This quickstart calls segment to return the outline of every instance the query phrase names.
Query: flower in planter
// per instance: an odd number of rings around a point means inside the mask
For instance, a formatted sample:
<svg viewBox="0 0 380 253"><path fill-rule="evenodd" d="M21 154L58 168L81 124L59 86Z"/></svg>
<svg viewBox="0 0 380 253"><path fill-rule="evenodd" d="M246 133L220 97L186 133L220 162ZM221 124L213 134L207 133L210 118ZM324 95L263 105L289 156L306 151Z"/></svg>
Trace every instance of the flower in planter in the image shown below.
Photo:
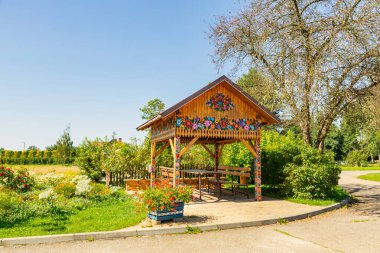
<svg viewBox="0 0 380 253"><path fill-rule="evenodd" d="M148 209L149 212L155 212L158 210L162 211L167 210L172 210L175 206L176 202L182 202L186 203L190 201L192 196L192 188L187 186L179 186L173 187L169 184L169 180L164 180L166 181L161 181L155 182L154 187L147 188L146 190L142 192L139 196L143 203Z"/></svg>

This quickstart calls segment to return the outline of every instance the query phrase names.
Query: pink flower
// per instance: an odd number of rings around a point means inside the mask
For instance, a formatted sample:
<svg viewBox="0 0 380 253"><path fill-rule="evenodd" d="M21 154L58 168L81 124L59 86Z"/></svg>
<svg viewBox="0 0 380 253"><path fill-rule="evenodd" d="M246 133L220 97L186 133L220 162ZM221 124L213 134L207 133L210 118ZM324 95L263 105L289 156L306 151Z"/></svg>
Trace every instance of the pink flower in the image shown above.
<svg viewBox="0 0 380 253"><path fill-rule="evenodd" d="M197 130L198 126L196 123L193 123L192 128L193 130Z"/></svg>

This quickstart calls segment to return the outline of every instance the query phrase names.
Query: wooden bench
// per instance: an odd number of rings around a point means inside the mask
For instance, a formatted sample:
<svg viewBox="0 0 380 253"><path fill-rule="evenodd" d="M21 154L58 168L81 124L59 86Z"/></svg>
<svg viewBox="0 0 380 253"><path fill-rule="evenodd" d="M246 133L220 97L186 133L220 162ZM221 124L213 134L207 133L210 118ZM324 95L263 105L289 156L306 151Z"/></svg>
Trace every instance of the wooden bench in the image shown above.
<svg viewBox="0 0 380 253"><path fill-rule="evenodd" d="M172 179L174 176L174 168L164 167L160 167L160 177L163 178L168 179Z"/></svg>
<svg viewBox="0 0 380 253"><path fill-rule="evenodd" d="M231 189L233 193L235 200L236 192L237 191L241 192L240 191L239 187L243 185L246 189L245 193L248 199L249 197L248 180L250 176L251 169L250 168L246 168L226 166L219 166L218 171L217 178L209 179L208 184L208 190L210 190L210 183L215 185L216 187L219 191L219 196L221 195L222 185L225 184L229 184L231 185ZM239 182L237 182L233 179L237 177L239 178Z"/></svg>

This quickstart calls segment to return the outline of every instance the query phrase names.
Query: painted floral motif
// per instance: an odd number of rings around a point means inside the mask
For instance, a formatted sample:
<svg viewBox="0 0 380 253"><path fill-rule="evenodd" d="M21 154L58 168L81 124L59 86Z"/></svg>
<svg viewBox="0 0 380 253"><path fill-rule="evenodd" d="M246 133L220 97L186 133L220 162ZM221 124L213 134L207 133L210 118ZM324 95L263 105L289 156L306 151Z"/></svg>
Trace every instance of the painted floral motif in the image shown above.
<svg viewBox="0 0 380 253"><path fill-rule="evenodd" d="M237 130L252 131L256 131L260 127L260 123L254 119L231 119L223 118L217 119L214 117L206 117L202 118L196 117L195 118L186 116L181 118L179 116L176 121L176 127L188 129L193 130L206 130L210 129L223 130Z"/></svg>
<svg viewBox="0 0 380 253"><path fill-rule="evenodd" d="M166 121L165 121L159 125L154 127L151 131L152 131L152 136L157 135L163 132L167 131L171 129L175 126L174 118L172 118Z"/></svg>
<svg viewBox="0 0 380 253"><path fill-rule="evenodd" d="M235 108L235 106L231 100L231 98L227 96L226 96L222 93L217 93L209 99L206 103L206 105L213 109L217 111L228 111L234 108Z"/></svg>

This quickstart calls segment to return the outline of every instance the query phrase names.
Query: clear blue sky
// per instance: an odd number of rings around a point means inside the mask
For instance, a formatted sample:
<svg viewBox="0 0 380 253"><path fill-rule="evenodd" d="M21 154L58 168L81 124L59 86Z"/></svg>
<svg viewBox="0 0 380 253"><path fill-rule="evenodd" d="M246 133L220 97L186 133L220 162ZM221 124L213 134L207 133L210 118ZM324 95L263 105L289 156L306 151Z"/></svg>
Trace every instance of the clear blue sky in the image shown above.
<svg viewBox="0 0 380 253"><path fill-rule="evenodd" d="M2 0L0 6L0 146L9 149L22 150L24 140L27 146L34 145L42 149L56 141L68 124L71 124L71 134L76 146L86 137L90 138L110 136L114 130L124 141L132 137L143 137L134 129L142 122L139 109L149 100L156 97L162 99L168 107L222 75L230 73L230 69L226 68L219 72L210 60L213 49L205 33L209 31L209 25L215 21L215 16L226 14L231 10L239 8L239 4L232 0L150 1L122 1L70 0L58 1Z"/></svg>

